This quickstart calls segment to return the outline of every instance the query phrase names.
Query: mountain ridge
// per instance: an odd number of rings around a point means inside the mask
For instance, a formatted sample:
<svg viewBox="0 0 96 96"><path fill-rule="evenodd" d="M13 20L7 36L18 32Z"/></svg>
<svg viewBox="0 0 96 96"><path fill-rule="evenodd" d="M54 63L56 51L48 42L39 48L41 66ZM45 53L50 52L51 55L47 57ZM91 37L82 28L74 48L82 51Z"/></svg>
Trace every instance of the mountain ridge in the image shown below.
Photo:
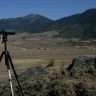
<svg viewBox="0 0 96 96"><path fill-rule="evenodd" d="M59 30L59 34L60 32L59 36L62 37L68 38L72 38L76 37L84 39L95 38L96 38L96 9L89 9L85 11L86 12L76 14L74 15L62 18L56 21L54 25L51 25L49 29L53 30L56 29L54 30Z"/></svg>
<svg viewBox="0 0 96 96"><path fill-rule="evenodd" d="M21 17L12 18L4 19L0 19L0 29L11 29L16 31L25 32L40 32L44 30L43 28L49 24L49 23L54 22L52 20L48 18L37 14L33 15L32 14L30 15L31 14Z"/></svg>
<svg viewBox="0 0 96 96"><path fill-rule="evenodd" d="M40 32L51 31L55 30L53 31L58 31L59 33L58 37L69 38L81 38L83 39L96 38L96 8L92 8L94 9L89 9L81 13L76 14L69 16L61 18L57 20L52 20L47 17L37 14L30 14L25 16L13 18L4 19L0 19L0 29L10 29L21 32L30 32L35 33Z"/></svg>

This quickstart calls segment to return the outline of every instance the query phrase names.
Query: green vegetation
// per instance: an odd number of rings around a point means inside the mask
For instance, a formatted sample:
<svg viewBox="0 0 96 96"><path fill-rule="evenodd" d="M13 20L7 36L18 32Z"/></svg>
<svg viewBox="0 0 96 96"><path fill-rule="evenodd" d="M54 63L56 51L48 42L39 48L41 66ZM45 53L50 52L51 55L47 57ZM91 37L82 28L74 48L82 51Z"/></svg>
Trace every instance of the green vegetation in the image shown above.
<svg viewBox="0 0 96 96"><path fill-rule="evenodd" d="M59 32L59 36L58 34L59 37L68 38L73 38L88 39L95 39L96 37L96 9L92 9L88 10L83 13L74 15L64 18L60 19L55 22L55 24L52 24L49 29L56 30L60 31Z"/></svg>

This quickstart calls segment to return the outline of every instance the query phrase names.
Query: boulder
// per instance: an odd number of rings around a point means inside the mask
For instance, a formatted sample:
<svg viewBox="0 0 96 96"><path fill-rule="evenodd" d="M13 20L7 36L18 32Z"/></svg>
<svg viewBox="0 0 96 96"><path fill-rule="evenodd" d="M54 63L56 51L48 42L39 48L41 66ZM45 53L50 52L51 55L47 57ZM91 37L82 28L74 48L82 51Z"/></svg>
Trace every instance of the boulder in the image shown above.
<svg viewBox="0 0 96 96"><path fill-rule="evenodd" d="M79 76L92 75L96 75L96 57L94 56L79 56L77 57L72 60L72 64L69 65L67 69L71 76Z"/></svg>

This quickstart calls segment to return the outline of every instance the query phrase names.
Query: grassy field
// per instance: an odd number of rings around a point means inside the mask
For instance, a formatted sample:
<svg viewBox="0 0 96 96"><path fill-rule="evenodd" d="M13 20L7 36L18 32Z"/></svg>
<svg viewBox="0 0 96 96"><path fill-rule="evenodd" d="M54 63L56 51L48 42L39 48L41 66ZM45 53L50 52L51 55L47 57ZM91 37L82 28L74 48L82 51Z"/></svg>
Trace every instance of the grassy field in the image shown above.
<svg viewBox="0 0 96 96"><path fill-rule="evenodd" d="M36 64L43 64L41 65L46 66L52 60L54 60L54 62L57 66L61 64L65 64L66 66L71 63L73 58L80 55L96 55L96 47L92 45L88 46L90 45L83 46L73 45L66 41L68 41L68 40L60 38L53 38L52 35L57 33L52 32L54 33L49 33L45 32L47 33L32 34L28 33L19 33L14 36L9 38L8 47L9 50L11 55L12 55L12 60L13 58L14 65L18 74L23 72L29 68ZM1 80L7 76L6 69L3 63L5 61L2 61L0 67L0 80ZM0 45L0 53L1 53L3 49L3 45L1 43Z"/></svg>

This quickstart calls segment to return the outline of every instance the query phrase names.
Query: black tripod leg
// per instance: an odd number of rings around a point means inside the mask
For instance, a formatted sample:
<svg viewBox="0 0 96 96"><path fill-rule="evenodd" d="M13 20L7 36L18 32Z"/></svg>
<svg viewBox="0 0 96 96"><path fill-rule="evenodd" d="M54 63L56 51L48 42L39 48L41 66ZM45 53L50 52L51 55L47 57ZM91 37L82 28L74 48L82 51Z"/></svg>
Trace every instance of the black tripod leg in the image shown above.
<svg viewBox="0 0 96 96"><path fill-rule="evenodd" d="M0 63L2 59L5 52L2 52L2 53L0 57Z"/></svg>
<svg viewBox="0 0 96 96"><path fill-rule="evenodd" d="M10 68L8 58L6 58L6 64L8 71L9 79L11 91L11 95L14 96L15 96L14 93L13 85L12 81L12 77Z"/></svg>
<svg viewBox="0 0 96 96"><path fill-rule="evenodd" d="M9 53L10 52L7 52L8 58L9 61L14 74L16 80L20 91L22 96L24 96L24 94L21 86L19 82L18 77L13 64L11 57Z"/></svg>

